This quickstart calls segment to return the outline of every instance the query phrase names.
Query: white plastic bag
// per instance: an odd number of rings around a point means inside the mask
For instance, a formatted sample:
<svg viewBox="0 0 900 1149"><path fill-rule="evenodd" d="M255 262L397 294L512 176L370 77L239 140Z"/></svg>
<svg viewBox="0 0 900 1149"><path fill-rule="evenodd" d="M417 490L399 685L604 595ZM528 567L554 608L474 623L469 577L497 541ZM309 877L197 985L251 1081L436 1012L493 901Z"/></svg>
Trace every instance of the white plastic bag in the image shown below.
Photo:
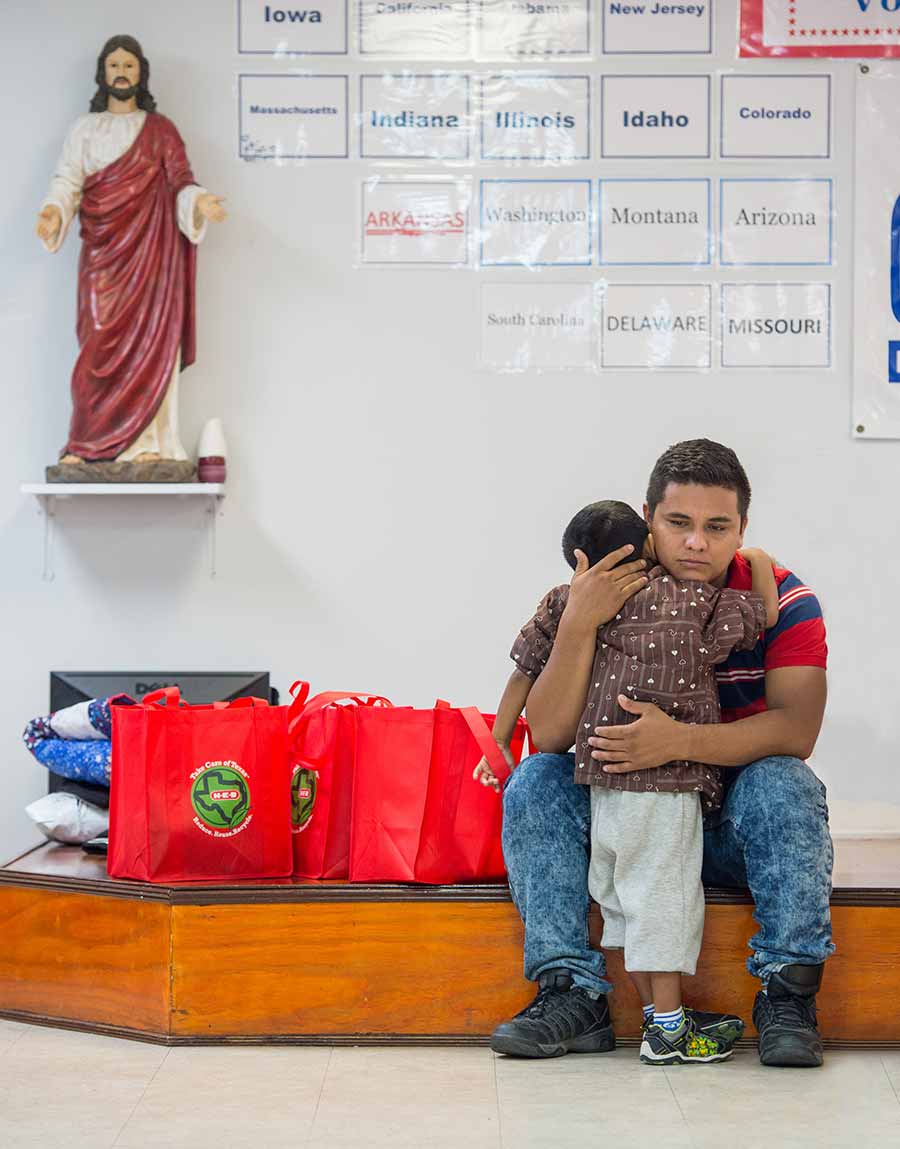
<svg viewBox="0 0 900 1149"><path fill-rule="evenodd" d="M27 806L24 810L48 839L67 844L81 844L109 830L109 812L89 804L69 793L55 792L46 795Z"/></svg>

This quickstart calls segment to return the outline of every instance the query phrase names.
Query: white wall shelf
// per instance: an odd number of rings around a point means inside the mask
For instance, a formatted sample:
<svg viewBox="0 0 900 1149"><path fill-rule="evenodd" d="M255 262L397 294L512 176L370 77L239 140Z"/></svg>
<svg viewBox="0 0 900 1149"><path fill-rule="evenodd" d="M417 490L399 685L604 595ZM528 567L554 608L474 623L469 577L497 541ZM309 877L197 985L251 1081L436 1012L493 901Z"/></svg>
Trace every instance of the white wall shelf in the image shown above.
<svg viewBox="0 0 900 1149"><path fill-rule="evenodd" d="M21 492L36 498L39 511L44 520L43 563L42 578L47 581L53 581L53 526L57 511L56 502L78 497L145 496L160 496L205 499L207 504L210 577L214 579L216 572L216 521L224 512L225 483L213 483L103 484L48 483L30 484L21 485Z"/></svg>

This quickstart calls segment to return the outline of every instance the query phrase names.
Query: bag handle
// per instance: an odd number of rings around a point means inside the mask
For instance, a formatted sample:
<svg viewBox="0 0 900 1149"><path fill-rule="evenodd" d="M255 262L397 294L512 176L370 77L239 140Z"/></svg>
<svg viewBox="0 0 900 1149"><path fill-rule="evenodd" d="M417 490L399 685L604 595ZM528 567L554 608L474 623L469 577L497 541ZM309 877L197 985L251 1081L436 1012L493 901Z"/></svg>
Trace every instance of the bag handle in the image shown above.
<svg viewBox="0 0 900 1149"><path fill-rule="evenodd" d="M255 708L269 707L269 703L265 700L254 696L246 696L229 701L217 701L213 703L213 708L217 710Z"/></svg>
<svg viewBox="0 0 900 1149"><path fill-rule="evenodd" d="M290 687L294 697L288 711L288 736L298 736L301 727L306 725L315 715L337 702L346 701L358 706L375 707L394 707L390 700L382 696L337 691L319 693L310 700L306 701L309 691L309 683L299 682ZM294 687L299 688L294 695Z"/></svg>
<svg viewBox="0 0 900 1149"><path fill-rule="evenodd" d="M466 707L458 709L460 713L496 777L502 783L510 774L510 769L481 712L475 707Z"/></svg>
<svg viewBox="0 0 900 1149"><path fill-rule="evenodd" d="M141 700L141 705L156 704L163 706L187 706L188 704L181 698L180 689L177 685L163 688L149 693L143 696Z"/></svg>

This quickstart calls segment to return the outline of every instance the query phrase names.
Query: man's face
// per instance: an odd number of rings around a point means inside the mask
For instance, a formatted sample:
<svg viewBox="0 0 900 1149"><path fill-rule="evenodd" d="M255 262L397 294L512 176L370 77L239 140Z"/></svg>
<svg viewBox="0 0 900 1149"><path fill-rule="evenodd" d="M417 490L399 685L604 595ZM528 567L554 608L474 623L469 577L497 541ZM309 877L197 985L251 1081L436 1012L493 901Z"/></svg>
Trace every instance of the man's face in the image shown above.
<svg viewBox="0 0 900 1149"><path fill-rule="evenodd" d="M735 553L742 544L746 521L739 516L736 492L721 487L670 483L650 520L645 503L644 515L652 532L658 561L677 578L688 580L700 580L722 586Z"/></svg>
<svg viewBox="0 0 900 1149"><path fill-rule="evenodd" d="M104 65L107 90L114 95L123 97L127 99L136 94L140 79L140 62L136 56L122 48L118 48L107 56Z"/></svg>

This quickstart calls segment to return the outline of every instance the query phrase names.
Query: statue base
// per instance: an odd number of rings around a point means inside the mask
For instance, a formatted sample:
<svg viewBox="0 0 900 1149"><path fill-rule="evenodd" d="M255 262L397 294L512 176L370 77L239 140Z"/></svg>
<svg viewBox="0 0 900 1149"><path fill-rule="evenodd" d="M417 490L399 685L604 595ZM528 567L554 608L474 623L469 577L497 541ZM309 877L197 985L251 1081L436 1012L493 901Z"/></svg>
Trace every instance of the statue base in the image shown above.
<svg viewBox="0 0 900 1149"><path fill-rule="evenodd" d="M63 463L46 467L46 483L111 484L123 484L188 483L196 481L196 465L188 460L161 460L154 462L131 462L109 461L70 463Z"/></svg>

